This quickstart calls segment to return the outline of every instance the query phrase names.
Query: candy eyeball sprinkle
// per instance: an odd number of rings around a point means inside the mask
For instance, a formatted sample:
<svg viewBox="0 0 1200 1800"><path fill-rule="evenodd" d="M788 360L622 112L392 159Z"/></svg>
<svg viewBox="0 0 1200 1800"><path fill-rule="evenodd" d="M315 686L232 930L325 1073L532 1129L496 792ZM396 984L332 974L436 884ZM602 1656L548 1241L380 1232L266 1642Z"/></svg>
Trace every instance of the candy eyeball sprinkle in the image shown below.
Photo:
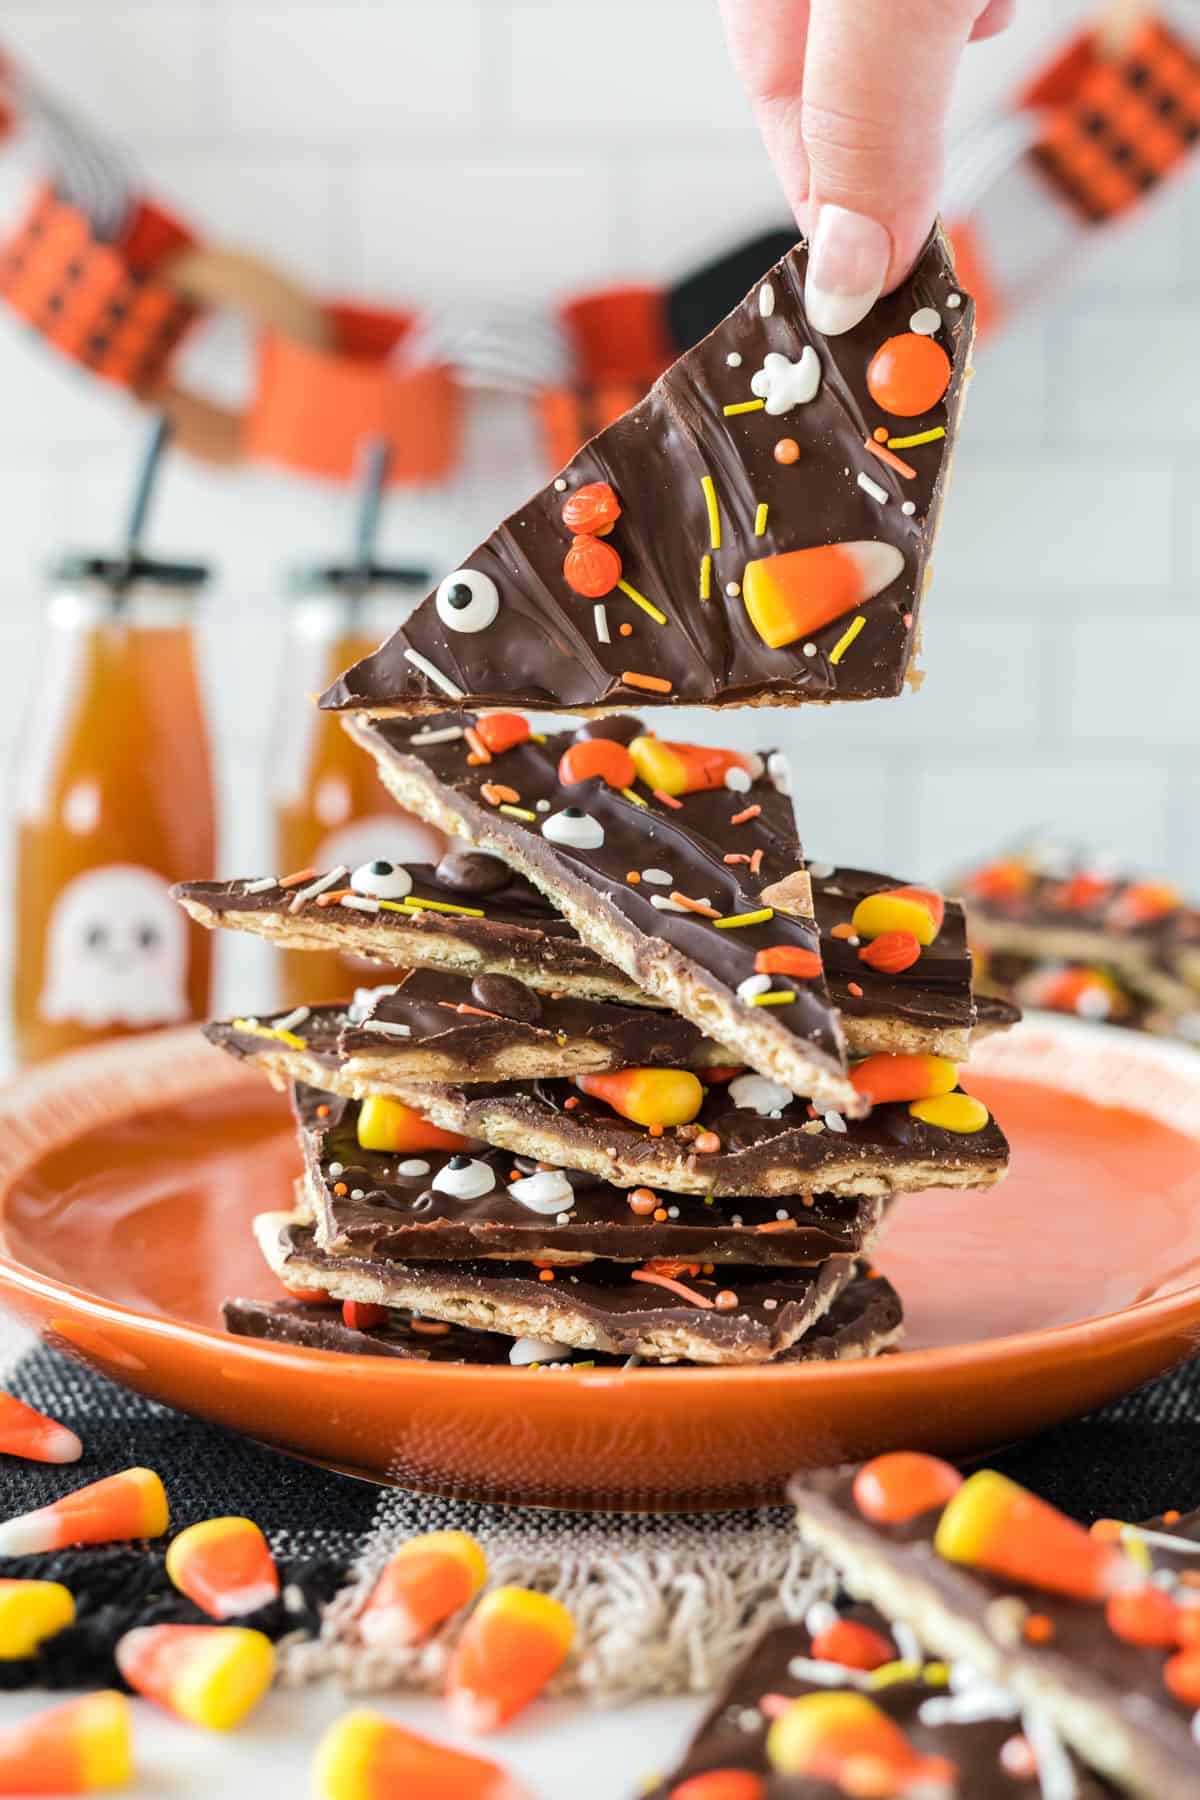
<svg viewBox="0 0 1200 1800"><path fill-rule="evenodd" d="M740 1110L752 1111L761 1116L779 1116L779 1110L787 1106L793 1098L791 1090L780 1084L754 1073L747 1073L730 1082L728 1092L735 1106Z"/></svg>
<svg viewBox="0 0 1200 1800"><path fill-rule="evenodd" d="M402 899L412 892L412 879L403 865L384 860L378 860L358 866L350 876L350 886L355 894L380 899Z"/></svg>
<svg viewBox="0 0 1200 1800"><path fill-rule="evenodd" d="M604 829L597 819L577 807L567 807L546 817L541 828L543 836L549 841L563 846L582 850L597 849L603 846L605 839Z"/></svg>
<svg viewBox="0 0 1200 1800"><path fill-rule="evenodd" d="M489 1165L465 1155L454 1155L434 1177L431 1186L436 1191L464 1201L477 1199L491 1192L496 1184L495 1174Z"/></svg>
<svg viewBox="0 0 1200 1800"><path fill-rule="evenodd" d="M440 584L436 593L435 604L438 617L447 628L455 632L476 633L489 627L498 615L500 601L498 589L490 577L477 570L460 569L447 576Z"/></svg>
<svg viewBox="0 0 1200 1800"><path fill-rule="evenodd" d="M542 1215L556 1215L571 1204L574 1196L569 1180L561 1170L540 1171L509 1184L506 1191L508 1196L533 1212Z"/></svg>

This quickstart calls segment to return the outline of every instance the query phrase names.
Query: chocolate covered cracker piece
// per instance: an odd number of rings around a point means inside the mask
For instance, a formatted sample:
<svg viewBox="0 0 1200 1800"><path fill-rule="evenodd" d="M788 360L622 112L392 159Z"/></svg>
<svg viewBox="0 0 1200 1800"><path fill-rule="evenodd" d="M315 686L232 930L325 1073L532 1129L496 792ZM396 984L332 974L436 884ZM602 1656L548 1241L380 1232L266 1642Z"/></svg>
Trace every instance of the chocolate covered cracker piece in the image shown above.
<svg viewBox="0 0 1200 1800"><path fill-rule="evenodd" d="M379 1259L534 1258L547 1262L676 1260L774 1266L817 1263L831 1256L853 1256L870 1248L882 1220L883 1202L876 1196L844 1198L822 1194L789 1203L744 1197L727 1200L638 1189L631 1193L593 1174L539 1167L535 1158L482 1147L385 1151L360 1148L360 1105L301 1087L294 1096L306 1168L300 1198L322 1248Z"/></svg>
<svg viewBox="0 0 1200 1800"><path fill-rule="evenodd" d="M1151 1800L1190 1800L1200 1789L1200 1749L1193 1726L1198 1693L1168 1686L1164 1669L1185 1634L1162 1628L1162 1609L1191 1608L1200 1564L1200 1513L1148 1528L1124 1528L1132 1553L1123 1562L1110 1545L1114 1569L1082 1567L1080 1552L1059 1539L1064 1530L1088 1544L1086 1533L985 1470L970 1479L990 1492L958 1490L949 1505L970 1501L970 1523L961 1511L952 1541L957 1560L947 1560L947 1540L934 1541L944 1512L940 1504L892 1523L873 1522L859 1509L853 1470L796 1482L793 1491L800 1532L806 1543L829 1559L849 1593L880 1606L915 1632L928 1653L968 1663L981 1679L997 1683L1040 1712L1073 1750L1123 1789ZM1145 1642L1144 1595L1149 1588L1159 1637ZM1116 1613L1103 1595L1119 1591L1125 1597ZM1091 1558L1106 1555L1104 1544L1091 1539ZM1000 1557L1011 1574L990 1573ZM1069 1597L1060 1583L1089 1598Z"/></svg>
<svg viewBox="0 0 1200 1800"><path fill-rule="evenodd" d="M936 230L909 277L850 331L827 340L810 328L802 306L807 250L791 250L714 331L670 368L643 401L584 447L559 477L513 514L443 582L381 649L347 671L322 699L327 707L423 714L454 702L590 711L637 704L763 705L872 698L899 693L909 667L970 351L974 308L957 287L946 241Z"/></svg>
<svg viewBox="0 0 1200 1800"><path fill-rule="evenodd" d="M1057 1800L1066 1792L1075 1800L1102 1800L1116 1791L1065 1751L1057 1768L1040 1770L1034 1744L1040 1740L1036 1721L1030 1743L1019 1703L1002 1690L971 1681L964 1669L956 1669L954 1691L948 1690L946 1665L906 1660L912 1636L902 1630L897 1644L888 1621L872 1607L846 1602L836 1605L822 1601L810 1607L806 1620L768 1627L726 1682L695 1731L679 1763L667 1777L641 1793L644 1800L685 1800L687 1782L716 1772L743 1771L761 1778L753 1800L834 1800L845 1791L836 1781L786 1771L786 1751L768 1747L769 1728L789 1703L804 1696L846 1692L864 1695L903 1733L916 1756L944 1758L957 1776L949 1791L960 1800ZM847 1642L851 1626L865 1655L868 1633L878 1640L878 1656L890 1654L891 1664L873 1687L870 1671L840 1666L827 1654ZM1060 1783L1064 1763L1072 1784L1067 1790Z"/></svg>
<svg viewBox="0 0 1200 1800"><path fill-rule="evenodd" d="M405 1263L321 1252L309 1228L285 1214L262 1214L255 1222L255 1235L272 1270L290 1285L321 1287L333 1297L400 1308L468 1327L656 1361L743 1364L766 1362L786 1351L821 1318L849 1280L854 1264L836 1257L814 1269L773 1271L728 1265L712 1276L685 1274L673 1277L599 1261L582 1272L540 1270L528 1262Z"/></svg>
<svg viewBox="0 0 1200 1800"><path fill-rule="evenodd" d="M821 972L819 937L793 826L777 834L758 809L784 776L766 774L762 758L666 746L640 735L640 720L614 720L545 738L524 736L482 765L466 737L445 734L477 727L461 714L427 728L402 720L350 720L351 731L376 758L382 779L402 805L483 852L496 854L543 891L588 945L663 1003L730 1048L738 1059L825 1105L862 1110L845 1074L845 1044ZM616 757L605 765L619 787L599 773L575 780L575 752L588 749ZM762 975L755 965L767 950L797 972Z"/></svg>

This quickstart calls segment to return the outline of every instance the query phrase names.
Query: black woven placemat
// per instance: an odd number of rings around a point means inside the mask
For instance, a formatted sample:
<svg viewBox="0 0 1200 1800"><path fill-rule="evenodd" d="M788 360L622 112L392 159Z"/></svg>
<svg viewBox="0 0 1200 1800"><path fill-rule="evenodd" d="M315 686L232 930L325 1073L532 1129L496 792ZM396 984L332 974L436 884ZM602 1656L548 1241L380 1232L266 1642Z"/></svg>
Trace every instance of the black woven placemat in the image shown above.
<svg viewBox="0 0 1200 1800"><path fill-rule="evenodd" d="M246 1620L277 1638L290 1631L315 1628L321 1606L337 1591L372 1527L380 1495L376 1487L296 1461L124 1390L43 1347L21 1358L4 1384L11 1392L78 1431L85 1444L85 1462L63 1469L0 1457L0 1517L10 1517L56 1499L71 1488L137 1464L156 1469L168 1488L173 1530L214 1515L242 1514L259 1522L280 1565L285 1599ZM1055 1428L990 1457L988 1461L1087 1522L1099 1515L1135 1519L1200 1503L1200 1363L1198 1359L1102 1410ZM77 1599L77 1625L48 1642L36 1660L0 1664L0 1687L118 1684L111 1648L123 1630L147 1622L203 1622L203 1616L167 1582L162 1545L91 1548L36 1558L0 1559L0 1577L35 1575L64 1581ZM484 1531L501 1514L509 1528L527 1518L531 1536L612 1530L616 1554L622 1532L641 1535L648 1523L616 1515L535 1512L392 1493L387 1500L390 1523L414 1531L451 1526ZM786 1508L691 1516L696 1533L745 1533L767 1522L788 1525Z"/></svg>

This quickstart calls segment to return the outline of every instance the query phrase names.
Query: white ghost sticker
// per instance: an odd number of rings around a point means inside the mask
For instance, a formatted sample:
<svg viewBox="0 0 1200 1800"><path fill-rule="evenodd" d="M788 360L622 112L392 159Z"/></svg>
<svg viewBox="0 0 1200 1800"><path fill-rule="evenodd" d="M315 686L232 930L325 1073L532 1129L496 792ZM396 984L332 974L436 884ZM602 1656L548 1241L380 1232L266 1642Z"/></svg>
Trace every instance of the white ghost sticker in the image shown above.
<svg viewBox="0 0 1200 1800"><path fill-rule="evenodd" d="M38 1003L41 1019L54 1023L72 1022L95 1028L114 1026L146 1027L182 1021L190 1015L186 991L187 927L183 914L170 897L167 881L151 870L134 865L113 864L82 872L63 888L55 903L48 928L43 989Z"/></svg>

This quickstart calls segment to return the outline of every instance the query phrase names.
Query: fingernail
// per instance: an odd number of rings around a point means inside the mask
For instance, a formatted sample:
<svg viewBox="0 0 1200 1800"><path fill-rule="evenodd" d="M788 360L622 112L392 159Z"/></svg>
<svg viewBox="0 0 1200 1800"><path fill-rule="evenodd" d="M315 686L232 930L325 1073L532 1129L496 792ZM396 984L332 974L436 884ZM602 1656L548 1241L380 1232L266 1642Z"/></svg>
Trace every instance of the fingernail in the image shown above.
<svg viewBox="0 0 1200 1800"><path fill-rule="evenodd" d="M891 259L891 238L885 228L875 220L833 204L822 205L810 246L805 297L808 322L823 335L838 335L852 328L865 316L881 293Z"/></svg>

